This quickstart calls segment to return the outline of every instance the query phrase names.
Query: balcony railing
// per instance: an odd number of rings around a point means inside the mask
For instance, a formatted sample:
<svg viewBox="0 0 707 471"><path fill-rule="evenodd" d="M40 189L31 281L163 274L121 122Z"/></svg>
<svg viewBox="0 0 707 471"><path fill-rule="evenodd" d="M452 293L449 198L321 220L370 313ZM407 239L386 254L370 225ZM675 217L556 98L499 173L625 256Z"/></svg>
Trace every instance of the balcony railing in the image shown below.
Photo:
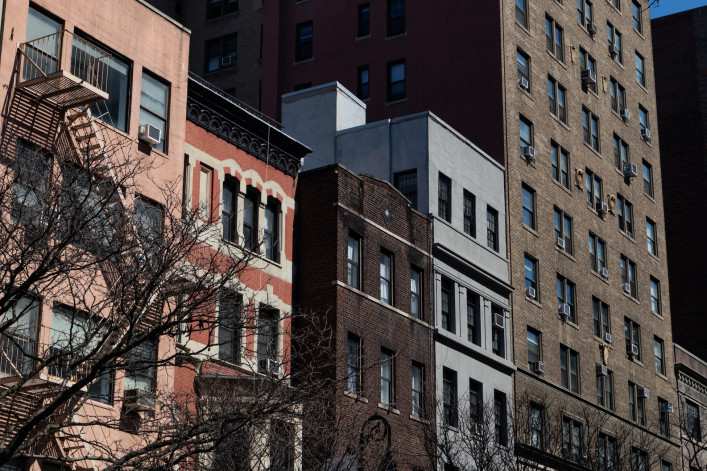
<svg viewBox="0 0 707 471"><path fill-rule="evenodd" d="M108 98L107 88L109 67L108 63L109 53L87 41L65 30L26 42L19 46L21 76L17 87L26 90L56 107L65 108L88 105Z"/></svg>
<svg viewBox="0 0 707 471"><path fill-rule="evenodd" d="M21 376L26 375L32 370L33 360L32 356L35 354L36 343L34 339L34 329L24 331L17 330L10 334L4 334L0 335L0 375L7 376Z"/></svg>

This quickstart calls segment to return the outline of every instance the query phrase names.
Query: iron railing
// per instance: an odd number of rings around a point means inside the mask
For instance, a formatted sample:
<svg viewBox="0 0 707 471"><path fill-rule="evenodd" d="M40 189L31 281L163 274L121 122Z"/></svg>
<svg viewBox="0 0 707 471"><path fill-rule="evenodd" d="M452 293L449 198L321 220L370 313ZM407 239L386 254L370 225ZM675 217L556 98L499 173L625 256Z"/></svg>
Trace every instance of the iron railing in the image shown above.
<svg viewBox="0 0 707 471"><path fill-rule="evenodd" d="M17 329L10 333L6 333L0 334L0 375L9 376L20 376L28 374L31 370L33 365L33 358L36 353L35 333L34 329Z"/></svg>

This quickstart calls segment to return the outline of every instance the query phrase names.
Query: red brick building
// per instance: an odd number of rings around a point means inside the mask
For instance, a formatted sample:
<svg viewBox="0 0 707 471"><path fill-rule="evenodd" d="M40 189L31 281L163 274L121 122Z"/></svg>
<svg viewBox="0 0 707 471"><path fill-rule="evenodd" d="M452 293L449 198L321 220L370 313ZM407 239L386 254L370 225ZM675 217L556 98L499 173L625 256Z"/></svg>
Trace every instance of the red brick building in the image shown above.
<svg viewBox="0 0 707 471"><path fill-rule="evenodd" d="M339 164L301 173L297 198L297 303L300 309L322 313L334 334L333 356L336 365L329 375L331 388L325 391L334 405L326 427L336 428L327 452L329 466L344 465L344 469L389 469L394 461L397 470L433 469L425 447L425 427L434 423L433 410L434 371L431 309L432 303L429 219L411 208L408 200L389 183L366 175L359 176Z"/></svg>

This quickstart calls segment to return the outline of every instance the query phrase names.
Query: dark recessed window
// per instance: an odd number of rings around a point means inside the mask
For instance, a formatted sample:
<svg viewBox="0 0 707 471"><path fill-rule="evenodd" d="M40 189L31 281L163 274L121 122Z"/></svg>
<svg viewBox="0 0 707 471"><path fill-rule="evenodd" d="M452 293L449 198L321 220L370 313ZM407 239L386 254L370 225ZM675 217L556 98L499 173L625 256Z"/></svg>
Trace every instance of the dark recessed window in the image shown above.
<svg viewBox="0 0 707 471"><path fill-rule="evenodd" d="M313 57L313 21L308 21L310 22L301 23L296 26L296 43L295 60L300 61L310 59Z"/></svg>
<svg viewBox="0 0 707 471"><path fill-rule="evenodd" d="M239 11L239 0L208 0L207 7L207 19L212 19L224 15L235 12ZM181 1L176 3L181 4Z"/></svg>
<svg viewBox="0 0 707 471"><path fill-rule="evenodd" d="M406 83L405 60L400 60L388 63L387 72L387 101L393 101L403 99L406 97Z"/></svg>
<svg viewBox="0 0 707 471"><path fill-rule="evenodd" d="M392 36L404 33L405 31L405 0L387 0L387 36Z"/></svg>
<svg viewBox="0 0 707 471"><path fill-rule="evenodd" d="M397 173L394 176L394 183L396 188L411 202L411 206L415 209L417 209L417 168Z"/></svg>
<svg viewBox="0 0 707 471"><path fill-rule="evenodd" d="M362 37L370 35L370 3L365 3L358 6L357 25L357 37Z"/></svg>
<svg viewBox="0 0 707 471"><path fill-rule="evenodd" d="M369 83L369 66L365 65L358 68L357 83L357 94L360 99L365 99L369 98L370 94Z"/></svg>

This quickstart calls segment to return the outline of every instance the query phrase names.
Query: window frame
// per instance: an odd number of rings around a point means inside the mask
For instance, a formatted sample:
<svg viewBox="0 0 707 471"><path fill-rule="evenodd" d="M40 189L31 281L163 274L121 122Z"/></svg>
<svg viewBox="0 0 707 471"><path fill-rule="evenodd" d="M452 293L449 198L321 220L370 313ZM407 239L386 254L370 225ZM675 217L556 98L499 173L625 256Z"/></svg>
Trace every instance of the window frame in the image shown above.
<svg viewBox="0 0 707 471"><path fill-rule="evenodd" d="M498 390L494 390L494 439L495 443L501 446L507 446L508 442L508 422L507 418L508 414L508 407L506 394Z"/></svg>
<svg viewBox="0 0 707 471"><path fill-rule="evenodd" d="M380 255L380 269L379 273L380 277L379 292L380 296L379 298L381 302L393 306L395 301L394 296L394 254L387 250L381 248ZM387 297L384 297L384 292L386 289L388 293ZM387 276L384 272L387 271Z"/></svg>
<svg viewBox="0 0 707 471"><path fill-rule="evenodd" d="M204 44L204 73L206 74L215 72L232 67L237 66L238 52L238 32L206 40ZM223 60L226 56L231 58L231 64L223 64ZM212 69L212 60L216 57L217 59L216 67ZM233 41L233 49L231 49L229 41Z"/></svg>
<svg viewBox="0 0 707 471"><path fill-rule="evenodd" d="M528 325L526 332L526 338L528 357L528 363L539 362L543 361L542 348L542 333L539 331L529 326ZM534 335L534 340L530 338Z"/></svg>
<svg viewBox="0 0 707 471"><path fill-rule="evenodd" d="M646 227L647 247L648 253L654 256L658 257L657 234L657 224L649 218L647 216L646 221Z"/></svg>
<svg viewBox="0 0 707 471"><path fill-rule="evenodd" d="M609 305L595 296L592 296L592 303L593 325L593 334L604 342L605 334L611 334L611 324L610 320L611 316Z"/></svg>
<svg viewBox="0 0 707 471"><path fill-rule="evenodd" d="M622 293L629 294L632 298L638 299L638 292L637 267L636 263L625 255L621 253L620 262L622 284L630 284L631 288L630 293L626 293L622 288Z"/></svg>
<svg viewBox="0 0 707 471"><path fill-rule="evenodd" d="M573 218L556 206L554 208L554 237L556 242L559 239L564 240L565 245L564 250L566 253L571 255L574 253L573 248Z"/></svg>
<svg viewBox="0 0 707 471"><path fill-rule="evenodd" d="M526 79L528 83L527 91L530 92L532 88L531 73L531 57L520 48L518 46L517 51L517 65L518 85L522 88L521 84L522 78ZM521 57L525 61L525 65L520 61Z"/></svg>
<svg viewBox="0 0 707 471"><path fill-rule="evenodd" d="M620 231L624 233L633 240L634 238L634 225L633 204L629 201L621 194L617 194L617 218Z"/></svg>
<svg viewBox="0 0 707 471"><path fill-rule="evenodd" d="M362 3L357 6L357 38L362 38L370 36L370 2L365 2L367 3Z"/></svg>
<svg viewBox="0 0 707 471"><path fill-rule="evenodd" d="M266 205L264 209L263 244L265 251L265 258L276 263L280 263L281 245L281 203L276 197L268 197ZM271 220L271 227L268 228L268 220Z"/></svg>
<svg viewBox="0 0 707 471"><path fill-rule="evenodd" d="M686 433L687 437L698 442L702 440L700 412L700 409L698 404L692 401L685 399L686 416Z"/></svg>
<svg viewBox="0 0 707 471"><path fill-rule="evenodd" d="M522 183L522 196L521 200L522 204L522 216L523 224L530 229L537 230L537 220L536 191L525 183ZM529 198L529 202L525 200Z"/></svg>
<svg viewBox="0 0 707 471"><path fill-rule="evenodd" d="M313 59L313 20L306 21L296 24L295 29L295 62L300 62ZM307 35L307 29L309 29L309 33Z"/></svg>
<svg viewBox="0 0 707 471"><path fill-rule="evenodd" d="M530 446L538 449L544 450L546 446L545 440L546 416L546 409L544 405L534 401L529 401L528 417L529 443Z"/></svg>
<svg viewBox="0 0 707 471"><path fill-rule="evenodd" d="M452 220L452 180L448 177L440 172L438 173L438 217L450 223Z"/></svg>
<svg viewBox="0 0 707 471"><path fill-rule="evenodd" d="M584 29L588 31L588 23L593 23L594 18L594 14L593 5L589 0L577 0L577 14L578 24Z"/></svg>
<svg viewBox="0 0 707 471"><path fill-rule="evenodd" d="M222 209L221 213L222 233L222 239L235 243L238 241L237 220L238 207L239 181L230 175L226 175L222 183Z"/></svg>
<svg viewBox="0 0 707 471"><path fill-rule="evenodd" d="M580 357L579 353L564 345L561 345L560 360L561 382L562 387L577 394L581 394L581 387L579 369L580 371ZM574 361L574 372L572 365Z"/></svg>
<svg viewBox="0 0 707 471"><path fill-rule="evenodd" d="M164 126L161 134L162 139L160 143L149 145L154 149L165 154L168 153L169 136L170 106L171 88L170 84L163 79L143 68L142 73L140 102L139 109L139 125L152 124L147 121L152 120L158 121ZM161 116L153 110L143 106L143 94L144 86L146 82L146 78L154 84L159 86L164 87L165 97L165 103L164 116ZM143 116L148 116L149 120L144 122Z"/></svg>
<svg viewBox="0 0 707 471"><path fill-rule="evenodd" d="M387 72L387 102L393 102L403 100L407 98L406 73L406 63L405 59L398 59L393 61L388 62L386 66ZM402 66L402 79L393 81L394 68ZM395 90L396 87L401 88L401 90Z"/></svg>
<svg viewBox="0 0 707 471"><path fill-rule="evenodd" d="M465 189L463 191L463 208L464 228L464 232L471 237L476 238L476 198L474 194Z"/></svg>
<svg viewBox="0 0 707 471"><path fill-rule="evenodd" d="M417 319L423 320L423 275L424 277L423 270L411 264L411 300L410 315Z"/></svg>
<svg viewBox="0 0 707 471"><path fill-rule="evenodd" d="M440 284L441 293L440 298L441 314L440 318L441 324L441 328L452 333L456 333L455 304L454 306L455 283L450 279L446 277L441 277ZM447 306L445 311L445 293L446 295L446 302Z"/></svg>
<svg viewBox="0 0 707 471"><path fill-rule="evenodd" d="M529 28L529 19L528 4L528 0L515 0L515 18L517 23L524 28L527 29Z"/></svg>
<svg viewBox="0 0 707 471"><path fill-rule="evenodd" d="M258 248L259 243L257 235L259 226L260 192L255 187L247 186L244 198L243 219L243 229L244 241L243 245L246 250L254 250ZM249 209L251 213L249 218L247 216Z"/></svg>
<svg viewBox="0 0 707 471"><path fill-rule="evenodd" d="M243 334L244 322L244 312L243 297L238 293L231 291L221 292L219 297L218 324L218 359L236 364L240 364L242 360L241 347L241 338ZM228 340L224 339L228 336Z"/></svg>
<svg viewBox="0 0 707 471"><path fill-rule="evenodd" d="M633 27L635 31L642 35L643 33L642 7L635 1L637 0L632 0L632 13Z"/></svg>
<svg viewBox="0 0 707 471"><path fill-rule="evenodd" d="M412 382L411 387L411 415L417 417L421 418L425 417L425 384L426 380L425 375L425 364L413 360L411 367L411 378ZM420 373L416 375L416 371Z"/></svg>
<svg viewBox="0 0 707 471"><path fill-rule="evenodd" d="M616 168L623 174L625 166L631 163L630 154L630 147L628 143L621 138L618 134L614 133L613 136L614 163Z"/></svg>
<svg viewBox="0 0 707 471"><path fill-rule="evenodd" d="M535 291L535 295L534 300L539 301L540 296L538 279L539 275L538 264L538 260L525 252L524 259L524 276L526 292L527 297L527 288L532 287ZM528 278L528 263L530 263L532 267L532 278Z"/></svg>
<svg viewBox="0 0 707 471"><path fill-rule="evenodd" d="M623 40L621 32L614 26L611 22L607 21L607 38L609 53L610 57L618 63L623 64ZM611 54L610 50L612 45L617 47L618 52L615 56Z"/></svg>
<svg viewBox="0 0 707 471"><path fill-rule="evenodd" d="M522 115L519 115L519 133L520 151L522 156L523 147L534 147L534 126L532 122ZM527 129L528 139L524 138L524 129Z"/></svg>
<svg viewBox="0 0 707 471"><path fill-rule="evenodd" d="M411 206L415 209L417 209L417 168L411 169L394 173L394 185L410 202Z"/></svg>
<svg viewBox="0 0 707 471"><path fill-rule="evenodd" d="M607 375L604 375L597 373L596 377L597 385L596 383L597 404L610 410L615 410L614 391L614 376L613 371L607 369Z"/></svg>
<svg viewBox="0 0 707 471"><path fill-rule="evenodd" d="M380 378L381 382L380 397L380 403L391 408L395 408L396 404L395 399L395 353L391 350L382 347L380 353L380 359L381 373ZM387 398L385 397L387 393Z"/></svg>
<svg viewBox="0 0 707 471"><path fill-rule="evenodd" d="M589 168L585 168L585 192L588 204L592 210L596 211L597 205L603 201L603 180Z"/></svg>
<svg viewBox="0 0 707 471"><path fill-rule="evenodd" d="M635 59L636 73L637 83L643 87L646 88L646 64L644 56L636 50L635 53Z"/></svg>
<svg viewBox="0 0 707 471"><path fill-rule="evenodd" d="M467 289L466 299L467 315L467 340L476 345L480 346L481 342L481 297L469 289Z"/></svg>
<svg viewBox="0 0 707 471"><path fill-rule="evenodd" d="M406 15L405 0L387 0L386 19L386 37L388 38L404 34L406 33ZM402 14L395 14L396 4L398 4L398 8L402 9Z"/></svg>
<svg viewBox="0 0 707 471"><path fill-rule="evenodd" d="M498 211L491 207L492 206L487 206L487 247L497 252L499 251L499 226L498 228L499 220L499 216Z"/></svg>
<svg viewBox="0 0 707 471"><path fill-rule="evenodd" d="M348 235L347 244L347 284L356 289L361 289L361 269L360 271L362 254L362 238L357 234L350 231ZM355 280L355 284L351 282Z"/></svg>
<svg viewBox="0 0 707 471"><path fill-rule="evenodd" d="M624 330L626 345L626 349L629 356L634 357L631 353L631 345L636 345L638 348L638 353L635 357L636 360L641 361L642 356L641 354L642 350L641 345L641 330L640 325L631 319L625 316L624 321Z"/></svg>
<svg viewBox="0 0 707 471"><path fill-rule="evenodd" d="M239 12L239 0L210 0L206 6L206 21L218 18L229 14ZM235 9L233 6L235 3Z"/></svg>
<svg viewBox="0 0 707 471"><path fill-rule="evenodd" d="M660 338L658 336L654 336L654 350L655 368L656 372L664 376L666 372L666 361L665 354L664 341Z"/></svg>
<svg viewBox="0 0 707 471"><path fill-rule="evenodd" d="M645 195L651 198L654 198L654 193L653 172L652 165L645 160L642 160L642 177L644 185L643 186Z"/></svg>
<svg viewBox="0 0 707 471"><path fill-rule="evenodd" d="M357 95L360 100L365 100L370 98L370 69L368 64L357 67ZM364 73L365 75L365 82L364 79Z"/></svg>
<svg viewBox="0 0 707 471"><path fill-rule="evenodd" d="M546 48L548 52L560 62L564 64L564 30L551 16L546 15L545 31L546 39Z"/></svg>
<svg viewBox="0 0 707 471"><path fill-rule="evenodd" d="M576 295L576 285L572 281L558 273L556 280L556 286L558 305L567 304L570 308L570 315L567 320L577 325L577 308L576 304L577 300Z"/></svg>
<svg viewBox="0 0 707 471"><path fill-rule="evenodd" d="M624 86L622 85L612 76L610 79L610 86L611 108L615 113L620 114L621 110L626 109L626 91Z"/></svg>
<svg viewBox="0 0 707 471"><path fill-rule="evenodd" d="M596 59L590 54L582 47L579 48L580 71L591 70L597 73L597 66ZM593 83L586 85L587 89L592 91L596 96L597 92L597 83ZM597 74L597 81L599 76Z"/></svg>
<svg viewBox="0 0 707 471"><path fill-rule="evenodd" d="M551 141L551 160L552 176L555 181L568 190L570 189L570 180L569 176L570 162L570 153L554 141Z"/></svg>
<svg viewBox="0 0 707 471"><path fill-rule="evenodd" d="M548 86L549 108L550 114L554 116L563 123L567 125L567 118L568 114L567 109L567 89L558 82L555 78L548 74Z"/></svg>
<svg viewBox="0 0 707 471"><path fill-rule="evenodd" d="M445 426L454 427L458 426L458 415L457 372L446 367L443 367L442 382L443 387L442 398L443 403L442 410L442 421Z"/></svg>
<svg viewBox="0 0 707 471"><path fill-rule="evenodd" d="M362 342L360 337L350 332L347 335L347 372L346 376L347 380L346 385L346 391L360 396L363 392L363 361ZM355 347L354 351L351 347Z"/></svg>
<svg viewBox="0 0 707 471"><path fill-rule="evenodd" d="M565 459L577 462L582 458L584 451L584 437L583 422L566 415L563 415L562 422L562 454Z"/></svg>
<svg viewBox="0 0 707 471"><path fill-rule="evenodd" d="M583 133L584 143L597 152L601 152L600 137L600 122L599 118L587 108L583 106L582 112L583 128Z"/></svg>

